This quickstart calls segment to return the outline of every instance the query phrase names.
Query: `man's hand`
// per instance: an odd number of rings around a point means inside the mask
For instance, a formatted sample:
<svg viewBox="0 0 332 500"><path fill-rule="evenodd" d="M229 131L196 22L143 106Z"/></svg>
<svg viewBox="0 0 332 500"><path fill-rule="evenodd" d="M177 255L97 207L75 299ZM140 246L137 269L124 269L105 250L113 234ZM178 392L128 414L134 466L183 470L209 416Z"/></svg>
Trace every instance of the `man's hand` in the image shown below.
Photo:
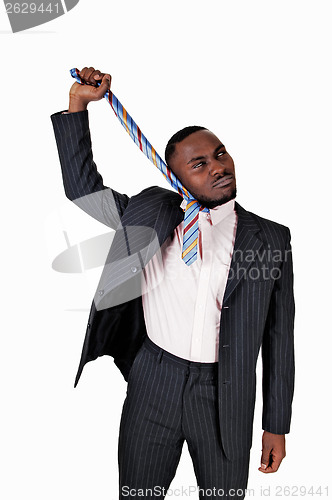
<svg viewBox="0 0 332 500"><path fill-rule="evenodd" d="M69 94L70 98L68 112L78 112L87 109L87 106L90 101L97 101L102 99L106 91L110 89L111 81L111 75L103 73L98 70L96 70L92 67L84 67L79 73L80 78L84 81L84 85L75 82L72 86ZM96 84L101 81L99 88Z"/></svg>
<svg viewBox="0 0 332 500"><path fill-rule="evenodd" d="M285 446L285 435L281 435L270 433L264 430L262 438L262 445L261 466L258 470L265 473L277 472L281 462L286 455Z"/></svg>

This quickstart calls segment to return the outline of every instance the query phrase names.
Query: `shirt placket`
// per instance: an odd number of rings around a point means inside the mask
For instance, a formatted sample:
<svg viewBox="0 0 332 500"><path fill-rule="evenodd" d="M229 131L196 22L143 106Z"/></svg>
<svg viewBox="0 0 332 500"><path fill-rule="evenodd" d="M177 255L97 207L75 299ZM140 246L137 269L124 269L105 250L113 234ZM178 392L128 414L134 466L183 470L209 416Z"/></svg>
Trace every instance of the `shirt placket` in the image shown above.
<svg viewBox="0 0 332 500"><path fill-rule="evenodd" d="M201 260L201 264L198 282L198 286L195 306L191 345L191 359L198 361L202 360L202 355L204 331L204 326L208 293L209 289L211 269L212 265L212 257L213 253L212 248L212 239L211 230L212 228L210 216L200 212L199 221L199 238L201 238L202 253Z"/></svg>

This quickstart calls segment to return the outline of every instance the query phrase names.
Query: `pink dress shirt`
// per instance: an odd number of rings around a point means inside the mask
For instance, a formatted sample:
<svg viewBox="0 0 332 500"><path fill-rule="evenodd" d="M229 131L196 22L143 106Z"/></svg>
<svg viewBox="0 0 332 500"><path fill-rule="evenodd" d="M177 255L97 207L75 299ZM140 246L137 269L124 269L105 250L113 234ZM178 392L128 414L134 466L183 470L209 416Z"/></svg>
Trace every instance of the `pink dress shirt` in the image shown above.
<svg viewBox="0 0 332 500"><path fill-rule="evenodd" d="M232 200L209 211L211 213L199 212L199 249L197 260L188 267L181 258L182 244L183 222L180 223L145 267L142 276L142 294L144 315L148 335L155 344L173 354L188 360L202 362L218 362L219 330L222 304L234 246L237 222L237 217L234 207L236 201ZM183 200L180 206L184 209L187 201Z"/></svg>

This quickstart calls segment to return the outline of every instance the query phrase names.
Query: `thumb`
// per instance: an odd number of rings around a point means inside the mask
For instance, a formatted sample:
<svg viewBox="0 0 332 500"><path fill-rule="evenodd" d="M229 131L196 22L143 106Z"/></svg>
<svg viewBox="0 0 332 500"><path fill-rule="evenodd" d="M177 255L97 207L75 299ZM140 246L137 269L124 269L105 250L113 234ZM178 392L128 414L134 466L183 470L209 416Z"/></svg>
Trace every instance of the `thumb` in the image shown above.
<svg viewBox="0 0 332 500"><path fill-rule="evenodd" d="M268 449L267 448L263 448L261 458L261 465L259 469L260 470L263 472L268 467L270 460L270 453Z"/></svg>
<svg viewBox="0 0 332 500"><path fill-rule="evenodd" d="M98 92L98 94L101 98L106 92L106 91L110 89L111 83L111 77L109 74L105 74L102 79L101 83L97 90Z"/></svg>

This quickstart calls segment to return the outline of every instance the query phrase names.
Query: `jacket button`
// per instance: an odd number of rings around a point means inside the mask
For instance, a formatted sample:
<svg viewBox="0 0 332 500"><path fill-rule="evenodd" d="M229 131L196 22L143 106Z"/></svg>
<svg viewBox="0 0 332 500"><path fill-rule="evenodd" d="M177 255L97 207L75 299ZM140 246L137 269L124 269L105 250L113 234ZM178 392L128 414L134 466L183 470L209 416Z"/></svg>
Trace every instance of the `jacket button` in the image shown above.
<svg viewBox="0 0 332 500"><path fill-rule="evenodd" d="M99 290L98 292L101 297L104 293L104 290Z"/></svg>
<svg viewBox="0 0 332 500"><path fill-rule="evenodd" d="M134 273L138 272L137 271L137 267L136 266L132 266L134 267L131 267L131 271Z"/></svg>
<svg viewBox="0 0 332 500"><path fill-rule="evenodd" d="M88 322L87 327L90 328L91 324L89 323Z"/></svg>

